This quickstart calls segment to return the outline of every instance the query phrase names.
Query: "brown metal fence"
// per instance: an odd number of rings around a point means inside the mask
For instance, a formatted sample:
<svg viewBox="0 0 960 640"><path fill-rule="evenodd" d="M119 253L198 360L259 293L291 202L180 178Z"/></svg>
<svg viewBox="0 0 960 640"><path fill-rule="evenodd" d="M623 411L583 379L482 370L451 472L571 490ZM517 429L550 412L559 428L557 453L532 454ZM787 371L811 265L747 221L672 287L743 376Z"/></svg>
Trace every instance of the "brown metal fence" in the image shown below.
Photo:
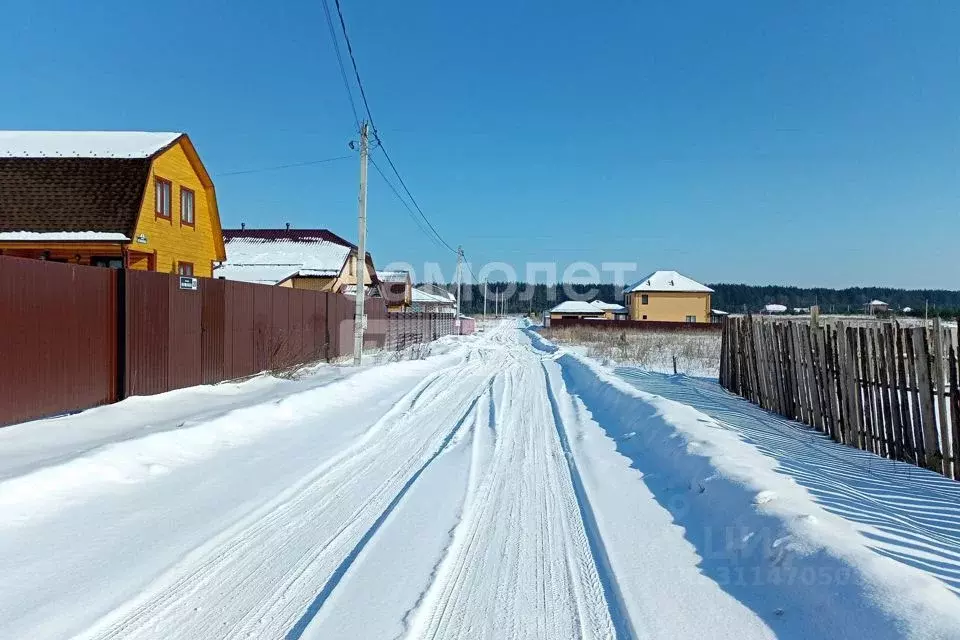
<svg viewBox="0 0 960 640"><path fill-rule="evenodd" d="M112 272L108 270L0 256L0 425L14 423L36 417L109 403L117 400L117 292Z"/></svg>
<svg viewBox="0 0 960 640"><path fill-rule="evenodd" d="M196 289L181 289L179 276L149 272L112 270L0 256L0 361L0 425L92 407L132 395L147 395L200 384L209 384L312 362L341 359L353 353L354 300L344 295L201 278ZM442 319L430 314L388 313L382 299L368 298L364 303L368 320L364 349L402 348L419 341L427 341L454 331L452 315Z"/></svg>
<svg viewBox="0 0 960 640"><path fill-rule="evenodd" d="M721 333L722 325L718 323L651 321L588 319L566 317L564 318L550 318L549 323L550 328L565 327L586 327L600 329L608 329L612 331L632 330L643 331L695 332L708 333Z"/></svg>

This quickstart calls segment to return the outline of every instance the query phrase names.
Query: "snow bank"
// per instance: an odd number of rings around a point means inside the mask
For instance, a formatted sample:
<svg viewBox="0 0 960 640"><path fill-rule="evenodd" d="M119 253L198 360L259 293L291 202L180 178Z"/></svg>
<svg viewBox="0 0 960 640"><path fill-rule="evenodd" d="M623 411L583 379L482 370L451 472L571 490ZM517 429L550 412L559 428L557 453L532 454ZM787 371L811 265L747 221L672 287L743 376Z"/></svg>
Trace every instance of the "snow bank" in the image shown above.
<svg viewBox="0 0 960 640"><path fill-rule="evenodd" d="M0 492L5 498L0 510L0 634L5 638L70 638L99 621L121 614L166 584L171 575L227 536L243 531L278 509L289 509L308 487L339 461L354 459L381 427L383 418L414 390L460 359L453 353L447 356L347 371L324 365L305 381L279 381L265 376L243 383L186 389L147 398L137 398L73 416L0 429L0 460L12 463L18 471L0 466ZM74 430L74 443L47 453L41 443L50 441L44 427L62 434ZM284 567L280 545L267 547L274 571ZM103 426L84 440L80 426L99 422ZM317 544L317 519L310 521L308 544ZM248 586L233 599L264 595ZM233 399L210 408L220 394ZM21 453L5 460L7 445ZM201 632L192 637L219 637ZM253 607L237 606L245 614Z"/></svg>
<svg viewBox="0 0 960 640"><path fill-rule="evenodd" d="M114 424L114 429L95 444L89 441L57 456L46 453L40 461L24 461L11 456L12 468L0 468L0 530L39 520L58 511L65 505L83 501L108 486L136 484L168 473L174 469L210 458L222 450L249 444L264 436L316 414L348 405L354 398L337 392L336 385L327 390L319 388L347 377L356 378L351 385L370 385L370 392L388 383L379 367L368 368L342 375L338 367L322 366L320 379L297 390L297 385L276 385L286 393L273 402L265 402L261 394L255 393L244 403L227 389L225 406L211 416L203 397L222 388L201 386L145 398L135 398L93 411L105 412L117 419L127 413L126 421L99 420ZM158 429L140 424L135 407L158 403L167 409L178 396L182 402L173 405L192 415L191 419ZM49 436L43 433L43 420L4 429L3 437L9 435L13 450L23 448L44 451L42 443L49 443ZM397 366L430 370L436 366L404 361ZM65 426L86 420L87 412L61 421ZM237 388L250 387L250 383L238 383ZM0 458L1 463L9 455L6 451Z"/></svg>
<svg viewBox="0 0 960 640"><path fill-rule="evenodd" d="M659 504L668 510L700 558L700 569L725 591L758 615L780 637L957 638L960 625L960 600L944 583L923 571L876 552L872 544L850 521L826 510L793 478L778 472L778 463L717 421L689 406L640 391L588 360L563 352L554 354L568 388L615 443L617 451L631 462Z"/></svg>

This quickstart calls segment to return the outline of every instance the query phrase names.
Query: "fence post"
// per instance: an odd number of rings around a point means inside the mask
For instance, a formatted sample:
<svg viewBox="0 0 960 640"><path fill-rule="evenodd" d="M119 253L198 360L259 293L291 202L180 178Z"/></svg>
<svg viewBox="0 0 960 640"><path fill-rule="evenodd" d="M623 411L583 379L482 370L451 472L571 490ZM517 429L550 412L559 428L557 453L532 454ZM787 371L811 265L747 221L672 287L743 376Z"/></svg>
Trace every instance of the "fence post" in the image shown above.
<svg viewBox="0 0 960 640"><path fill-rule="evenodd" d="M956 480L960 480L960 388L958 388L958 370L957 347L951 339L949 347L950 407L952 430L952 477ZM960 328L960 322L957 327Z"/></svg>
<svg viewBox="0 0 960 640"><path fill-rule="evenodd" d="M885 323L882 337L887 355L887 363L886 370L889 398L890 420L890 443L893 459L903 460L903 443L901 439L902 419L899 373L902 361L900 352L897 350L894 325L890 323Z"/></svg>
<svg viewBox="0 0 960 640"><path fill-rule="evenodd" d="M817 327L814 334L817 350L819 374L821 383L821 398L823 410L824 431L836 441L839 423L839 419L835 403L835 389L834 374L828 344L828 327Z"/></svg>
<svg viewBox="0 0 960 640"><path fill-rule="evenodd" d="M938 459L936 427L936 420L930 368L930 354L925 327L915 327L913 331L913 342L917 372L917 383L920 408L922 419L922 435L925 464L926 468L934 470L941 466Z"/></svg>
<svg viewBox="0 0 960 640"><path fill-rule="evenodd" d="M876 438L874 385L873 372L873 357L869 329L861 326L858 330L858 334L860 349L860 362L861 366L860 385L860 396L863 400L864 427L863 432L863 448L876 454L880 452Z"/></svg>
<svg viewBox="0 0 960 640"><path fill-rule="evenodd" d="M949 436L950 428L946 410L947 406L944 385L943 333L941 325L941 320L939 316L935 316L933 320L933 327L932 331L934 356L933 369L933 383L935 388L937 404L937 421L939 428L939 445L937 449L941 457L942 474L948 477L950 476L950 459Z"/></svg>

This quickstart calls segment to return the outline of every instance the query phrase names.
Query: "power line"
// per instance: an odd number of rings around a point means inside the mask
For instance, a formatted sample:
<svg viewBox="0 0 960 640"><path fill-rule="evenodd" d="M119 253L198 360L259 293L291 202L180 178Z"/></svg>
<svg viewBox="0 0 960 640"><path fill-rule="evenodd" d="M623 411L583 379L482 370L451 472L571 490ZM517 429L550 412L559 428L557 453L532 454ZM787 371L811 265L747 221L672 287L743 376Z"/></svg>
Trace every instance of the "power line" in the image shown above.
<svg viewBox="0 0 960 640"><path fill-rule="evenodd" d="M419 205L411 193L386 150L374 127L374 136L384 156L397 178L404 191L410 199L411 202L427 225L433 232L444 246L451 252L456 253L456 251L450 244L445 241L424 213Z"/></svg>
<svg viewBox="0 0 960 640"><path fill-rule="evenodd" d="M342 10L340 0L335 0L336 7L343 35L351 61L357 83L367 116L373 130L374 136L377 139L377 132L358 69L351 42L348 35ZM328 0L324 0L325 5Z"/></svg>
<svg viewBox="0 0 960 640"><path fill-rule="evenodd" d="M464 258L464 264L466 264L467 268L470 273L473 280L471 285L476 284L480 284L479 280L472 270L471 264ZM465 254L464 257L465 258Z"/></svg>
<svg viewBox="0 0 960 640"><path fill-rule="evenodd" d="M433 235L423 226L422 222L418 219L416 214L407 201L403 197L393 184L387 177L374 160L370 157L370 162L374 168L388 186L397 199L401 202L419 229L439 247L444 248L440 240Z"/></svg>
<svg viewBox="0 0 960 640"><path fill-rule="evenodd" d="M218 177L239 175L256 173L279 170L298 167L327 163L347 159L353 159L352 155L341 156L323 159L300 162L261 168L229 172L214 174L214 177Z"/></svg>
<svg viewBox="0 0 960 640"><path fill-rule="evenodd" d="M335 0L336 7L344 39L367 117L371 125L375 140L408 198L423 220L443 246L453 253L458 253L450 244L445 241L427 217L410 191L387 151L383 142L379 135L366 95L359 72L352 46L346 27L340 0Z"/></svg>
<svg viewBox="0 0 960 640"><path fill-rule="evenodd" d="M331 39L336 55L341 76L347 95L358 131L360 127L360 120L348 78L342 56L337 35L330 10L328 0L323 0L323 6L327 24Z"/></svg>

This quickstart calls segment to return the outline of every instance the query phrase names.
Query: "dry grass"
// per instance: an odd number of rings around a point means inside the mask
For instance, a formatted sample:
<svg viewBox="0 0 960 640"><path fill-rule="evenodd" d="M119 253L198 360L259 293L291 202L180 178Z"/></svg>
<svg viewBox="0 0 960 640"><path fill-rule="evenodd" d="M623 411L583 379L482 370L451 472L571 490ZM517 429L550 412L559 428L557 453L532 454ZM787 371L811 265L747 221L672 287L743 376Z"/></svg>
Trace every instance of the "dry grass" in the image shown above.
<svg viewBox="0 0 960 640"><path fill-rule="evenodd" d="M604 329L578 326L568 327L544 328L541 332L544 337L558 344L584 347L588 356L604 360L612 360L619 364L637 366L654 371L673 373L675 364L676 372L690 375L716 377L719 370L721 335L717 332L691 332L641 331L626 329Z"/></svg>

